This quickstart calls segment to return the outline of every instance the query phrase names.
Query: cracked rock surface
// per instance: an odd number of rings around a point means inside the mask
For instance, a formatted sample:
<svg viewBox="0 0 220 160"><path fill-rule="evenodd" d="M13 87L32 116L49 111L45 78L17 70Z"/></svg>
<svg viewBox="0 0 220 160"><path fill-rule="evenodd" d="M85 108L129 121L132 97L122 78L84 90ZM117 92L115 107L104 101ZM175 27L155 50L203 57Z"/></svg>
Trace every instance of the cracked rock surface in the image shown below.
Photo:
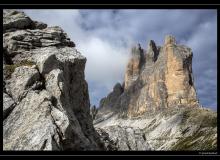
<svg viewBox="0 0 220 160"><path fill-rule="evenodd" d="M105 150L105 145L101 142L99 134L95 130L92 123L92 118L90 114L90 106L87 81L86 83L84 73L86 59L81 53L76 50L75 45L67 36L67 34L59 27L47 27L45 23L37 22L32 20L22 12L11 10L3 10L3 26L4 30L3 37L3 55L4 59L3 68L3 84L4 88L3 105L4 116L3 127L3 150Z"/></svg>

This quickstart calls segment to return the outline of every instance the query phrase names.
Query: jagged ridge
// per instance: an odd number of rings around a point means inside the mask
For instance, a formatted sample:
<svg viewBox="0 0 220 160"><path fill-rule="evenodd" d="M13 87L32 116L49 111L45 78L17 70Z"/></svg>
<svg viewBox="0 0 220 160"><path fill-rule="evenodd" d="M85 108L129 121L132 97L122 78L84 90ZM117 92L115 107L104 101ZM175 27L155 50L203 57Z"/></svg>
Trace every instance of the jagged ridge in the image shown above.
<svg viewBox="0 0 220 160"><path fill-rule="evenodd" d="M216 112L202 108L197 97L193 79L192 66L192 50L186 46L177 44L175 38L169 35L165 37L165 42L163 46L157 46L153 40L149 41L147 50L142 49L140 44L132 48L131 52L132 56L127 66L123 85L117 83L111 93L100 101L100 103L94 124L97 129L107 133L110 136L107 138L115 143L115 147L119 150L141 150L146 147L146 150L215 150L217 147L217 123ZM144 146L138 148L138 144L143 144ZM140 133L138 135L134 134L136 132Z"/></svg>

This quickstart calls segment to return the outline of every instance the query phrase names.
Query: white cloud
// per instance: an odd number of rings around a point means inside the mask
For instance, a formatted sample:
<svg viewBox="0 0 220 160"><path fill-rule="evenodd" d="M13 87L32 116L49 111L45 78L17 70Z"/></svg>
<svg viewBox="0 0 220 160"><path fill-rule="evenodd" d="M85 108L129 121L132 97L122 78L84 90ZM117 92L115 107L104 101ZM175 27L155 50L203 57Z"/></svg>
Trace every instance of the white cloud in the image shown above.
<svg viewBox="0 0 220 160"><path fill-rule="evenodd" d="M148 42L151 38L159 45L163 45L165 35L170 34L174 35L179 43L187 45L192 48L194 53L193 64L193 68L196 86L198 90L199 100L205 105L209 106L215 104L217 100L216 95L217 91L216 87L217 83L217 79L216 75L217 71L216 50L217 46L217 10L136 10L130 9L132 10L24 10L32 19L45 22L50 25L56 25L61 26L64 30L76 44L76 48L84 55L87 57L86 70L86 78L89 84L91 104L95 103L98 104L99 99L107 95L117 81L122 82L124 77L125 69L129 55L129 49L134 43L141 43L144 48L146 48ZM205 91L209 93L209 95L204 95Z"/></svg>
<svg viewBox="0 0 220 160"><path fill-rule="evenodd" d="M65 32L67 32L69 37L76 43L76 47L87 59L86 67L85 72L87 82L88 81L90 92L90 98L92 102L98 104L98 101L112 90L112 88L117 81L122 83L125 71L126 66L129 56L129 47L132 42L131 38L127 36L123 36L123 32L114 30L111 26L111 22L105 21L110 18L109 11L104 14L100 14L100 18L107 27L101 28L97 30L88 30L84 25L88 23L96 23L96 17L92 17L85 19L83 18L83 14L80 14L79 10L22 10L34 20L41 21L48 24L49 26L53 26L57 25L63 28ZM127 37L125 42L124 37ZM98 26L100 24L95 24Z"/></svg>
<svg viewBox="0 0 220 160"><path fill-rule="evenodd" d="M106 83L106 87L109 89L113 88L112 87L112 83L114 83L117 81L121 81L122 77L125 72L125 67L127 63L128 59L128 52L125 47L119 48L110 44L109 42L106 42L99 38L95 37L92 38L91 37L87 43L82 43L79 47L82 52L86 56L88 60L86 65L86 78L90 80L90 81L94 81L101 84L102 83Z"/></svg>

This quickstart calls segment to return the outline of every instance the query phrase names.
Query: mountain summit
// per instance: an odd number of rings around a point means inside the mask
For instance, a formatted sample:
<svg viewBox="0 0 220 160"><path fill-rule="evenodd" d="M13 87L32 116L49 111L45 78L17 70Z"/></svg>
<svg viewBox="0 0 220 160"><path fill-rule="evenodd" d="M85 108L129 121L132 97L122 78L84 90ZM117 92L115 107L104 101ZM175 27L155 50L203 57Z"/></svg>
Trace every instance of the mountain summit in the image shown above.
<svg viewBox="0 0 220 160"><path fill-rule="evenodd" d="M146 50L141 48L140 44L131 48L131 57L127 66L123 85L117 83L111 93L100 101L99 110L94 121L95 126L101 135L107 135L109 139L118 150L197 150L216 149L216 125L217 121L215 112L201 107L198 100L194 83L192 68L192 60L193 54L191 49L184 45L177 44L175 37L167 34L163 46L158 46L152 39L148 44Z"/></svg>
<svg viewBox="0 0 220 160"><path fill-rule="evenodd" d="M111 108L115 109L119 109L123 111L126 116L130 117L134 117L142 114L148 111L169 108L179 106L185 107L187 106L194 107L198 107L199 105L194 85L192 69L192 60L193 54L190 48L186 46L177 44L175 38L169 35L165 37L165 44L161 47L156 45L154 41L151 39L146 50L142 49L140 45L134 46L131 50L131 58L128 63L125 74L123 91L119 96L116 92L118 98L113 100L109 97L102 99L100 104L100 108L112 106Z"/></svg>

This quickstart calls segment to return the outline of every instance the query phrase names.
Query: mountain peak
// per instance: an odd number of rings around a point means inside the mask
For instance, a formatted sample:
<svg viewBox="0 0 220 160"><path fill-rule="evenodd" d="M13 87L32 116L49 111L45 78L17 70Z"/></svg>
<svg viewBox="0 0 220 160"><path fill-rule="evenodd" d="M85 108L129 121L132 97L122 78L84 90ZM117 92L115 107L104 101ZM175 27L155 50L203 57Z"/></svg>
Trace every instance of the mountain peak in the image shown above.
<svg viewBox="0 0 220 160"><path fill-rule="evenodd" d="M131 49L131 55L134 56L141 56L141 55L143 51L142 47L141 46L139 42L138 44L134 45Z"/></svg>
<svg viewBox="0 0 220 160"><path fill-rule="evenodd" d="M170 45L168 44L176 45L176 40L174 36L172 35L166 35L165 38L165 45Z"/></svg>
<svg viewBox="0 0 220 160"><path fill-rule="evenodd" d="M165 37L165 43L162 47L157 47L154 41L150 40L146 50L135 52L137 56L132 56L128 63L126 70L124 84L124 88L117 91L114 89L106 98L101 100L103 107L97 112L97 117L94 121L95 128L105 140L105 144L109 150L138 150L212 150L217 148L217 140L216 136L217 130L216 124L217 124L216 112L204 109L199 104L194 85L192 67L192 53L191 49L183 45L177 45L174 36L169 35ZM140 57L143 53L143 59Z"/></svg>
<svg viewBox="0 0 220 160"><path fill-rule="evenodd" d="M146 57L146 62L147 60L149 64L149 60L151 62L155 62L157 60L159 52L158 51L156 44L153 40L150 40L147 46Z"/></svg>
<svg viewBox="0 0 220 160"><path fill-rule="evenodd" d="M139 44L132 48L132 56L129 61L126 70L124 82L124 90L119 97L117 94L117 100L112 101L110 106L118 105L114 108L120 108L126 116L130 117L134 117L145 113L145 112L152 111L178 106L192 106L199 106L195 88L194 86L192 68L192 54L191 49L185 46L181 45L177 45L174 37L168 34L165 38L165 44L159 49L153 40L150 40L147 47L147 50L142 49ZM174 45L171 49L169 45Z"/></svg>

